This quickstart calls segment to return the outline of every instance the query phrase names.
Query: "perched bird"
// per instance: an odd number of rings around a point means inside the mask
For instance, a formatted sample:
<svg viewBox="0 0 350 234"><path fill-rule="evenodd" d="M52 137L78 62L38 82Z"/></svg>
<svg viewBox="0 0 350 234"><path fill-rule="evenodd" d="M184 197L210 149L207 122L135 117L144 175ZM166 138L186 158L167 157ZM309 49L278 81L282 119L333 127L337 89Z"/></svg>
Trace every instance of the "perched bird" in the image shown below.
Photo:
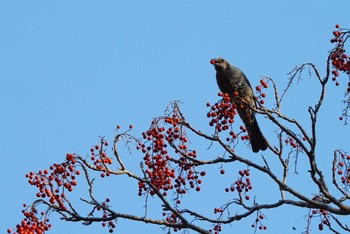
<svg viewBox="0 0 350 234"><path fill-rule="evenodd" d="M256 100L251 86L249 81L243 72L238 68L231 65L225 60L222 58L211 59L210 63L215 66L216 74L216 78L219 88L222 93L226 93L231 97L231 102L237 106L237 111L245 126L248 132L250 138L251 146L254 153L259 152L259 150L267 150L267 142L260 129L256 119L254 111L249 107L256 107Z"/></svg>

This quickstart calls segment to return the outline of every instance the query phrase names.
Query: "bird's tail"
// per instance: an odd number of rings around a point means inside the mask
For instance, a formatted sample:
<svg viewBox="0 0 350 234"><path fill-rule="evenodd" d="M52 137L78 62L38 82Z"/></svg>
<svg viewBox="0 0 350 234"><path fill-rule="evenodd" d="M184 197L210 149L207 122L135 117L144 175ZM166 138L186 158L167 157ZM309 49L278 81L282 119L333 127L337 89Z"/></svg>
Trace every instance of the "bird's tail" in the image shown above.
<svg viewBox="0 0 350 234"><path fill-rule="evenodd" d="M249 124L245 124L248 132L249 134L251 145L253 152L257 152L260 150L266 150L268 146L267 143L267 142L261 131L257 121L254 115L252 116Z"/></svg>

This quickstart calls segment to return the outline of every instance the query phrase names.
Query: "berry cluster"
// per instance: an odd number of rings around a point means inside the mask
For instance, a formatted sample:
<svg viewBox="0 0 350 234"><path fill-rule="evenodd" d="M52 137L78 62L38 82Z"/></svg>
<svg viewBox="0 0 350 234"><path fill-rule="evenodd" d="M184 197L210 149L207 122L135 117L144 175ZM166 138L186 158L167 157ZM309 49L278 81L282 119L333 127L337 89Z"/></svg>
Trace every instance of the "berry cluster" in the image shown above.
<svg viewBox="0 0 350 234"><path fill-rule="evenodd" d="M36 196L39 198L49 198L49 202L53 205L57 205L63 210L68 210L64 204L65 196L65 191L72 192L74 187L77 186L76 175L80 175L80 171L76 169L76 164L75 155L67 153L66 158L66 162L59 164L54 164L50 166L50 170L39 171L38 173L31 172L25 175L29 179L28 183L33 186L36 186L39 190Z"/></svg>
<svg viewBox="0 0 350 234"><path fill-rule="evenodd" d="M232 130L232 124L234 121L234 116L237 114L236 109L236 105L231 103L231 99L229 95L227 93L223 94L224 93L220 93L217 95L223 98L218 102L212 106L208 102L206 106L211 108L209 112L207 113L207 117L211 119L209 123L210 127L215 125L216 130L219 132L227 130L231 127ZM234 135L233 131L231 135ZM238 97L238 92L237 95Z"/></svg>
<svg viewBox="0 0 350 234"><path fill-rule="evenodd" d="M337 80L338 75L339 77L339 71L341 71L349 75L350 75L350 60L349 56L345 53L346 51L344 47L347 40L350 36L350 31L347 31L343 29L340 29L340 27L337 23L336 28L336 29L337 30L333 31L334 38L331 39L331 43L335 43L335 47L331 52L331 59L333 67L332 74L333 75L332 79L338 87L339 83ZM350 88L348 87L347 91L350 92ZM350 84L347 85L350 86Z"/></svg>
<svg viewBox="0 0 350 234"><path fill-rule="evenodd" d="M289 137L287 137L286 141L285 139L285 144L288 145L289 145L294 148L298 148L298 144L297 143L293 138Z"/></svg>
<svg viewBox="0 0 350 234"><path fill-rule="evenodd" d="M337 78L340 76L340 72L347 74L350 80L350 60L349 56L344 52L346 52L345 45L350 36L350 29L342 29L337 23L336 30L332 32L334 36L330 42L335 44L335 48L331 50L330 54L330 58L332 63L333 68L332 73L332 80L338 87L340 84ZM348 123L348 111L350 108L350 82L348 81L344 99L343 101L346 105L341 116L338 119L342 121L345 116L345 124Z"/></svg>
<svg viewBox="0 0 350 234"><path fill-rule="evenodd" d="M262 106L265 103L264 98L266 97L266 93L263 92L263 89L267 89L268 87L268 85L266 81L264 80L266 79L261 79L260 81L260 85L256 86L255 88L258 94L257 99L257 100Z"/></svg>
<svg viewBox="0 0 350 234"><path fill-rule="evenodd" d="M213 225L213 228L208 231L211 233L217 234L222 231L222 226L219 222L218 224ZM214 214L220 214L220 217L222 217L222 213L224 212L224 209L220 208L214 208Z"/></svg>
<svg viewBox="0 0 350 234"><path fill-rule="evenodd" d="M209 231L210 233L219 234L222 230L222 225L220 224L215 224L212 230L211 228Z"/></svg>
<svg viewBox="0 0 350 234"><path fill-rule="evenodd" d="M340 177L341 181L343 185L343 189L347 192L348 192L350 183L350 155L346 155L345 152L339 150L335 152L338 154L338 158L336 167L334 169Z"/></svg>
<svg viewBox="0 0 350 234"><path fill-rule="evenodd" d="M324 225L329 226L330 226L330 222L329 215L327 211L322 209L310 209L308 217L308 226L310 226L311 220L316 217L317 217L320 219L320 223L318 224L318 228L321 232L324 228ZM324 202L324 197L321 195L315 195L312 200L322 202Z"/></svg>
<svg viewBox="0 0 350 234"><path fill-rule="evenodd" d="M234 118L237 113L237 105L231 102L231 98L238 98L239 100L238 92L234 92L232 97L226 93L224 94L220 92L218 96L223 98L213 105L206 103L207 107L210 107L210 111L207 114L207 116L210 120L209 125L215 128L217 134L223 131L230 130L229 133L230 136L225 139L229 144L233 144L233 146L236 144L235 139L240 135L241 140L250 140L249 135L241 135L242 134L248 132L244 126L240 126L240 132L236 133L233 129ZM262 87L267 87L267 83L262 80ZM260 97L266 97L266 94L262 93ZM243 102L239 108L245 108ZM259 89L261 90L261 86ZM263 103L265 102L260 102Z"/></svg>
<svg viewBox="0 0 350 234"><path fill-rule="evenodd" d="M147 131L142 133L142 136L145 142L139 142L137 148L146 155L143 157L144 163L147 167L145 171L151 182L155 186L157 190L162 191L163 196L168 196L168 191L174 189L178 195L185 194L188 189L186 185L188 184L197 191L201 190L199 185L203 182L199 178L199 176L204 176L205 172L198 173L194 168L195 166L194 161L197 156L197 152L194 150L189 150L187 145L188 141L185 131L185 127L181 123L181 117L177 114L173 114L172 116L159 118L152 121L151 128ZM152 196L156 193L143 182L139 182L139 196L148 191ZM167 151L169 144L175 151L175 153L179 155L179 159L176 159L170 156L168 150ZM182 202L178 199L175 203L179 204ZM173 162L177 166L171 166Z"/></svg>
<svg viewBox="0 0 350 234"><path fill-rule="evenodd" d="M248 135L242 135L241 138L241 140L250 140L250 136ZM241 132L239 133L246 133L247 131L245 127L244 126L240 126L240 128Z"/></svg>
<svg viewBox="0 0 350 234"><path fill-rule="evenodd" d="M182 223L180 219L178 219L178 217L173 213L169 213L163 212L162 214L165 218L166 216L165 220L170 223L175 224L180 224ZM174 228L174 232L181 231L181 228Z"/></svg>
<svg viewBox="0 0 350 234"><path fill-rule="evenodd" d="M38 188L37 197L43 199L48 199L48 202L56 209L63 211L67 211L68 209L65 203L66 199L66 192L72 192L77 184L76 177L82 173L77 168L77 161L78 159L75 154L68 153L66 156L66 161L60 164L54 163L56 164L51 165L49 169L41 170L38 173L32 172L25 174L29 184ZM25 215L25 219L16 227L17 229L16 233L43 233L48 230L51 226L46 218L42 219L37 217L38 211L31 205L29 211L27 211L28 207L21 212ZM105 149L102 147L108 146L108 142L102 139L100 145L97 145L90 149L91 154L91 158L94 162L95 167L99 170L103 171L107 164L112 164L112 159L107 157ZM40 212L41 216L44 217L48 212ZM114 226L109 225L110 231ZM104 178L104 173L100 175ZM11 233L10 228L7 233Z"/></svg>
<svg viewBox="0 0 350 234"><path fill-rule="evenodd" d="M150 179L152 184L159 190L163 190L165 191L163 195L167 195L166 193L169 189L173 189L172 181L175 177L175 169L170 168L169 161L170 157L167 150L166 151L167 145L164 138L165 138L164 133L165 127L157 127L154 123L153 125L148 131L143 133L143 139L146 139L152 143L146 147L147 146L139 141L139 147L145 155L143 159L145 164L149 168L145 171ZM148 189L143 182L139 182L139 195L142 195L142 190L147 191ZM151 195L154 195L154 191L151 189Z"/></svg>
<svg viewBox="0 0 350 234"><path fill-rule="evenodd" d="M49 219L45 218L45 212L40 212L39 216L37 209L33 207L28 207L25 203L24 205L23 205L25 209L21 211L25 217L21 222L21 223L16 226L16 229L13 233L11 229L7 229L7 233L22 234L32 234L37 233L35 234L40 234L44 233L50 229L52 225L50 224L49 223Z"/></svg>
<svg viewBox="0 0 350 234"><path fill-rule="evenodd" d="M236 182L229 187L224 189L227 192L233 192L237 190L238 194L239 192L240 197L244 197L246 200L250 200L250 196L247 193L251 190L253 189L250 178L249 179L250 173L251 172L247 169L248 170L240 170L239 173L239 177Z"/></svg>
<svg viewBox="0 0 350 234"><path fill-rule="evenodd" d="M214 214L216 214L221 213L219 214L223 213L223 209L221 208L214 208Z"/></svg>
<svg viewBox="0 0 350 234"><path fill-rule="evenodd" d="M259 209L257 212L257 216L254 222L251 226L253 227L251 228L255 228L255 231L258 227L259 230L267 230L267 226L263 225L263 221L262 221L265 217L265 216Z"/></svg>
<svg viewBox="0 0 350 234"><path fill-rule="evenodd" d="M230 96L226 93L224 94L220 92L218 96L223 98L212 106L210 103L205 104L211 109L207 114L207 116L210 120L209 125L213 127L214 126L217 134L223 131L230 130L229 134L230 136L226 138L226 142L234 144L235 140L242 132L246 132L245 126L240 126L241 132L236 134L233 130L234 117L237 113L236 108L238 107L231 102ZM240 137L243 140L249 139L248 135ZM238 92L234 92L234 97L238 97Z"/></svg>
<svg viewBox="0 0 350 234"><path fill-rule="evenodd" d="M108 213L103 209L104 207L108 207L108 202L109 204L110 200L109 198L106 198L105 202L102 203L101 206L97 206L96 210L97 209L99 212L102 208L103 210L103 214L102 217L103 219L107 219L108 217ZM112 220L107 222L102 222L102 226L105 227L109 228L109 233L113 233L116 226L116 220Z"/></svg>
<svg viewBox="0 0 350 234"><path fill-rule="evenodd" d="M321 210L314 209L316 210L312 210L312 217L319 217L321 221L320 222L318 226L319 230L323 230L324 225L325 225L329 226L330 222L329 224L328 212L326 210L320 209Z"/></svg>
<svg viewBox="0 0 350 234"><path fill-rule="evenodd" d="M94 165L98 171L101 171L101 177L103 178L106 176L110 176L110 172L108 170L108 165L112 164L113 162L112 158L108 157L107 154L106 147L110 144L103 138L101 138L100 143L90 148L90 158L93 162Z"/></svg>

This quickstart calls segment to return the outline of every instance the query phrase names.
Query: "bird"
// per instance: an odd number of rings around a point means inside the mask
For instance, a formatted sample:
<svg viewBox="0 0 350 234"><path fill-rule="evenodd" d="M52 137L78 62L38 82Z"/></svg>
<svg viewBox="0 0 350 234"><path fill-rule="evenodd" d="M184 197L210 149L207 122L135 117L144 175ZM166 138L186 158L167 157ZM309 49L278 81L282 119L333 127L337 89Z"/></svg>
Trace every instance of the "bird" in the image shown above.
<svg viewBox="0 0 350 234"><path fill-rule="evenodd" d="M268 146L266 139L262 133L259 126L256 118L255 113L252 108L256 108L256 99L254 95L253 90L249 81L245 74L238 68L229 64L225 59L218 57L220 58L211 59L210 62L215 67L216 73L216 80L219 88L222 93L226 93L230 96L231 103L236 105L236 109L246 128L248 133L253 153L266 150Z"/></svg>

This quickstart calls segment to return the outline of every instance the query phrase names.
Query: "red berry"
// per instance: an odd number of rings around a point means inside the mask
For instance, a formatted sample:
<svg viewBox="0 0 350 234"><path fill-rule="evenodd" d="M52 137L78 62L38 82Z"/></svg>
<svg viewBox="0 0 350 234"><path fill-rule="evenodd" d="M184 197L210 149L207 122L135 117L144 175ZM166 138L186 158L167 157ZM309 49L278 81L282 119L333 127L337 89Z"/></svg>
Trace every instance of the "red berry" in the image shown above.
<svg viewBox="0 0 350 234"><path fill-rule="evenodd" d="M263 80L260 80L261 85L265 88L269 88L268 87L267 83Z"/></svg>
<svg viewBox="0 0 350 234"><path fill-rule="evenodd" d="M319 230L323 230L323 225L321 224L319 224Z"/></svg>
<svg viewBox="0 0 350 234"><path fill-rule="evenodd" d="M225 172L224 168L223 170L222 168L220 171L220 174L224 174Z"/></svg>
<svg viewBox="0 0 350 234"><path fill-rule="evenodd" d="M339 72L336 70L332 70L332 74L337 77L339 76Z"/></svg>

